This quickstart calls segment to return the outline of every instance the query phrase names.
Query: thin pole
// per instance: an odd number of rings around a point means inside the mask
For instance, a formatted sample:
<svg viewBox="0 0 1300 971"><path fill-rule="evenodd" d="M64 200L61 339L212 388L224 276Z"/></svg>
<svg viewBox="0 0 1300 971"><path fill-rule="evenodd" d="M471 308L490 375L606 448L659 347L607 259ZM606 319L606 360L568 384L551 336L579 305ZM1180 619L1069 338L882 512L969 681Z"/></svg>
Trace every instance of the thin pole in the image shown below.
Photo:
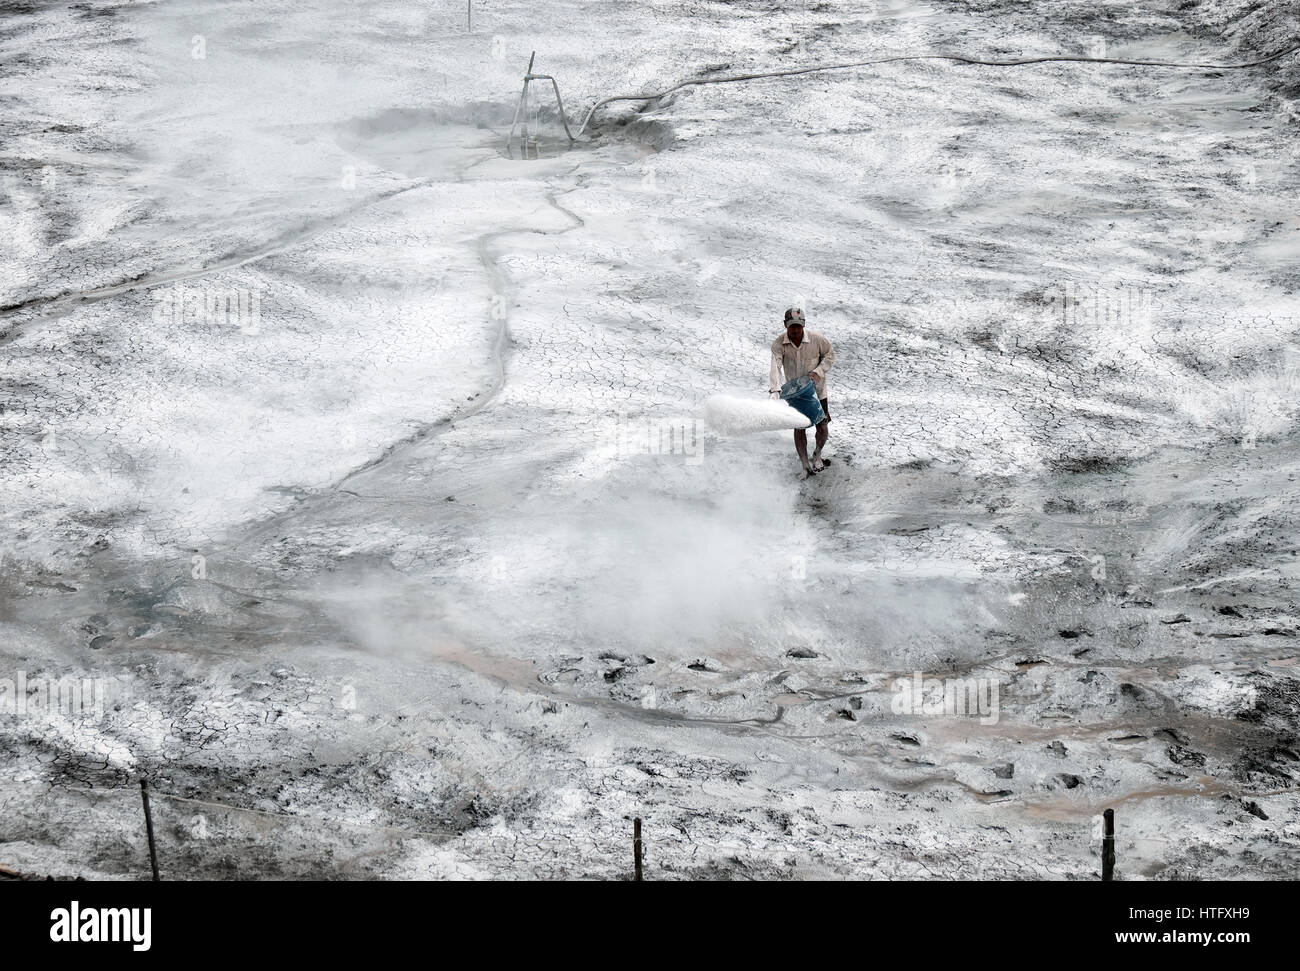
<svg viewBox="0 0 1300 971"><path fill-rule="evenodd" d="M525 79L510 131L507 141L507 151L513 159L512 148L512 144L516 129L518 125L521 112L523 109L525 100L527 96L529 81Z"/></svg>
<svg viewBox="0 0 1300 971"><path fill-rule="evenodd" d="M640 817L634 818L634 863L635 869L634 880L638 882L643 881L642 858L642 821Z"/></svg>
<svg viewBox="0 0 1300 971"><path fill-rule="evenodd" d="M467 31L472 32L472 0L467 0Z"/></svg>
<svg viewBox="0 0 1300 971"><path fill-rule="evenodd" d="M522 113L524 113L524 122L525 130L522 134L521 158L527 158L527 135L526 131L528 124L525 108L529 92L529 85L532 78L532 70L536 52L532 51L525 75L520 98L507 140L507 152L513 159L512 148L513 138Z"/></svg>
<svg viewBox="0 0 1300 971"><path fill-rule="evenodd" d="M1104 824L1104 832L1102 844L1102 880L1108 882L1113 881L1113 874L1115 862L1114 833L1114 809L1106 809L1103 814Z"/></svg>
<svg viewBox="0 0 1300 971"><path fill-rule="evenodd" d="M541 76L551 80L553 85L558 105L563 126L569 141L572 144L575 140L569 128L567 121L567 117L558 86L558 84L554 78L549 76Z"/></svg>
<svg viewBox="0 0 1300 971"><path fill-rule="evenodd" d="M156 882L160 880L157 858L155 840L146 780L141 779L140 784L142 800L145 817L152 875L152 880Z"/></svg>

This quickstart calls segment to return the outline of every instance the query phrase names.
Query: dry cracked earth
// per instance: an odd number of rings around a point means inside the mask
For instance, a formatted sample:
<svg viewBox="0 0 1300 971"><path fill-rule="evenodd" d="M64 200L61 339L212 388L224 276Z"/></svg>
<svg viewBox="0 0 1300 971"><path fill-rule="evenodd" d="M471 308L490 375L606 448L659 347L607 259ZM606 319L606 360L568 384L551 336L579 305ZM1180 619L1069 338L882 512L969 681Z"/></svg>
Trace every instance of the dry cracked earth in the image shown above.
<svg viewBox="0 0 1300 971"><path fill-rule="evenodd" d="M0 701L0 863L20 874L136 879L147 875L137 780L149 779L166 877L627 879L632 817L644 818L649 879L1096 879L1099 812L1116 809L1120 879L1290 878L1300 855L1297 353L1298 54L1249 70L1176 70L1073 62L998 69L930 60L690 89L654 102L606 107L571 149L544 100L540 158L508 157L504 144L530 52L577 113L608 94L654 91L680 80L938 50L998 58L1059 54L1222 63L1251 61L1296 42L1297 15L1281 2L758 2L505 2L483 5L471 34L445 4L300 2L288 6L16 2L0 7L3 245L0 257ZM769 345L792 302L835 344L829 471L802 481L787 432L726 438L698 420L708 395L764 396ZM976 685L993 707L935 712L916 684ZM89 678L103 710L53 711L40 685Z"/></svg>

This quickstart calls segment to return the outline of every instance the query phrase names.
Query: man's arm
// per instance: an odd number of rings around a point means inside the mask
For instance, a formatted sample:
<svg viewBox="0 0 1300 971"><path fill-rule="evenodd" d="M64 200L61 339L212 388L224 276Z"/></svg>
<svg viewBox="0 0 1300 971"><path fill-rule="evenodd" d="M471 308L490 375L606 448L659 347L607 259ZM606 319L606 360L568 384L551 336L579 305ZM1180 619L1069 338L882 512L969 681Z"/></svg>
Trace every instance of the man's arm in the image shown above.
<svg viewBox="0 0 1300 971"><path fill-rule="evenodd" d="M778 394L782 384L783 361L780 351L774 348L771 353L771 359L769 379L769 395Z"/></svg>
<svg viewBox="0 0 1300 971"><path fill-rule="evenodd" d="M832 366L834 359L834 353L830 343L826 338L822 337L821 340L822 345L819 349L821 356L819 363L811 372L817 375L824 380L826 373Z"/></svg>

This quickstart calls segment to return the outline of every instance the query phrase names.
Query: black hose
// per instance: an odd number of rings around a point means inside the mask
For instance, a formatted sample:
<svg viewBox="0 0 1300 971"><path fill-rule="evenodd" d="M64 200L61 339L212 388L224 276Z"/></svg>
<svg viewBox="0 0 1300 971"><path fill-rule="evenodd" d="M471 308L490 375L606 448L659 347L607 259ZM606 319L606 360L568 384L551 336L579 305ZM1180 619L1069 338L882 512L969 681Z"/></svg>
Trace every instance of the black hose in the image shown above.
<svg viewBox="0 0 1300 971"><path fill-rule="evenodd" d="M804 68L712 78L693 79L681 82L660 92L650 94L613 96L597 102L587 113L577 133L582 134L597 109L615 101L654 101L682 88L711 84L721 84L769 78L792 76L903 61L922 60L947 60L969 64L1000 67L1018 66L1052 62L1104 63L1146 67L1162 67L1188 69L1236 70L1260 66L1271 63L1300 50L1300 43L1255 61L1235 64L1220 64L1196 62L1178 62L1061 55L1002 60L984 59L952 54L902 55L853 62L814 66Z"/></svg>

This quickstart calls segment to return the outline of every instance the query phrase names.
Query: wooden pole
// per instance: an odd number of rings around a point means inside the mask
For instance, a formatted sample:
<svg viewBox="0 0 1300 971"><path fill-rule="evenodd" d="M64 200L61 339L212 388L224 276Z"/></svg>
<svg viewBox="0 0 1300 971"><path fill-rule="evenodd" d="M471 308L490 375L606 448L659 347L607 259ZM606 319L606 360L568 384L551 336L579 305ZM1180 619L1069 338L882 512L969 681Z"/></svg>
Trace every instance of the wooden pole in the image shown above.
<svg viewBox="0 0 1300 971"><path fill-rule="evenodd" d="M472 32L472 0L467 0L467 30Z"/></svg>
<svg viewBox="0 0 1300 971"><path fill-rule="evenodd" d="M638 882L643 881L642 858L642 821L640 817L634 818L634 863L635 869L634 880Z"/></svg>
<svg viewBox="0 0 1300 971"><path fill-rule="evenodd" d="M1103 814L1104 824L1104 831L1102 843L1102 880L1107 882L1112 881L1115 862L1114 831L1114 809L1106 809Z"/></svg>
<svg viewBox="0 0 1300 971"><path fill-rule="evenodd" d="M142 800L145 818L152 874L152 880L156 882L160 880L152 820L146 780L141 779L140 784Z"/></svg>

